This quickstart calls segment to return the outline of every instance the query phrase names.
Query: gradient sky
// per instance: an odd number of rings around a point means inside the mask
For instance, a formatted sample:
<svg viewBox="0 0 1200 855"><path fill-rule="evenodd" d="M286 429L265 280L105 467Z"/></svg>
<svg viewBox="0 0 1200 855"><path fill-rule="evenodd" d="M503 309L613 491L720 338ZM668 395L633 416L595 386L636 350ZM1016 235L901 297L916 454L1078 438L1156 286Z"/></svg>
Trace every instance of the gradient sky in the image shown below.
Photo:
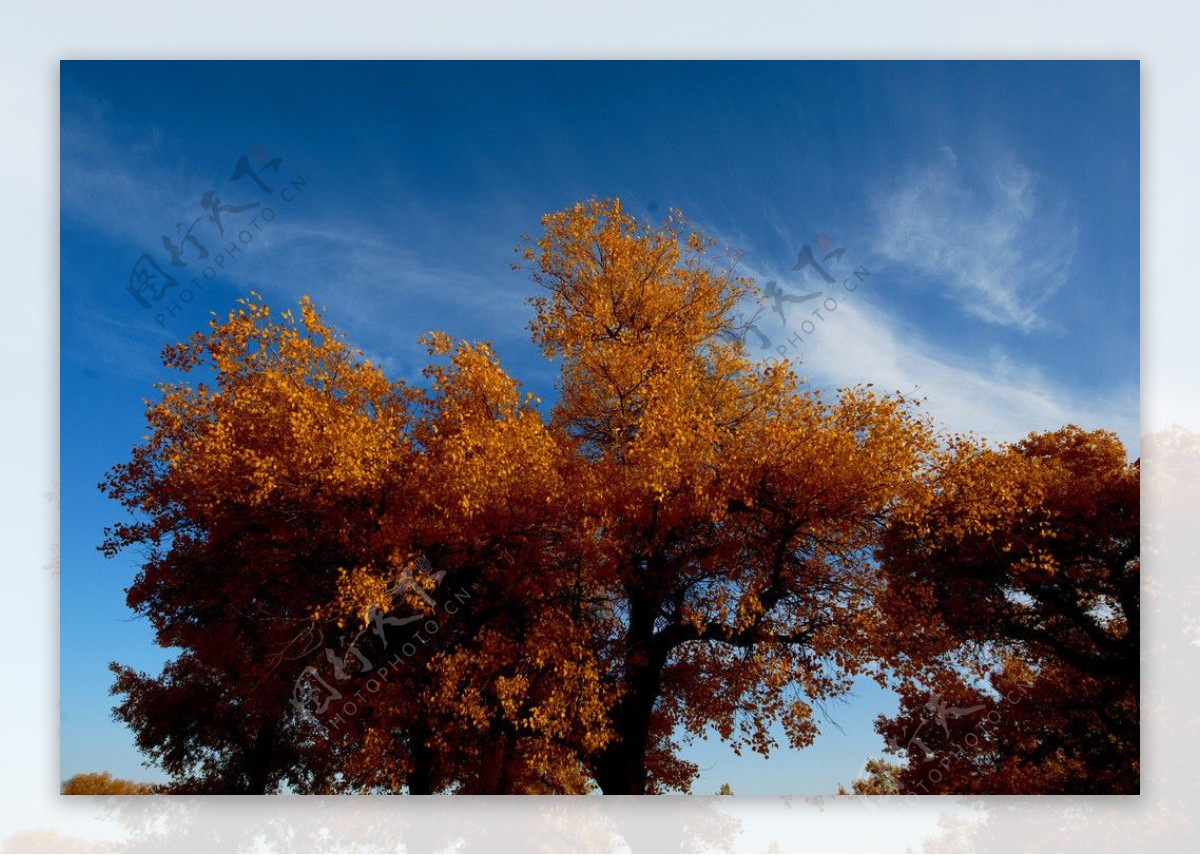
<svg viewBox="0 0 1200 855"><path fill-rule="evenodd" d="M157 356L163 345L183 338L252 289L280 309L307 293L327 309L327 317L393 377L415 378L426 357L416 338L430 329L493 342L507 370L548 401L553 399L554 370L528 341L530 281L510 268L521 234L536 234L540 215L591 197L618 196L635 215L657 220L676 207L705 232L744 254L739 269L795 298L820 291L823 297L765 312L749 342L762 356L795 359L810 382L825 389L866 382L919 395L944 427L1004 441L1069 423L1115 430L1136 456L1139 416L1139 67L1137 62L736 62L664 63L64 62L61 66L61 381L62 517L61 776L98 769L148 781L162 776L142 767L129 732L111 720L109 660L157 671L168 655L123 602L139 556L106 560L96 551L105 526L124 518L95 486L144 434L143 402L167 376ZM738 794L831 793L883 749L872 718L894 710L894 696L863 683L851 698L830 705L813 748L738 758L716 742L695 744L689 754L704 770L693 791L711 793L727 780ZM146 308L127 289L143 254L178 283ZM803 245L824 256L824 243L845 253L825 263L836 284L793 266ZM222 235L200 200L208 190L220 198ZM870 274L850 293L841 281L858 267ZM183 267L171 266L164 235L181 247ZM231 178L243 156L256 177Z"/></svg>

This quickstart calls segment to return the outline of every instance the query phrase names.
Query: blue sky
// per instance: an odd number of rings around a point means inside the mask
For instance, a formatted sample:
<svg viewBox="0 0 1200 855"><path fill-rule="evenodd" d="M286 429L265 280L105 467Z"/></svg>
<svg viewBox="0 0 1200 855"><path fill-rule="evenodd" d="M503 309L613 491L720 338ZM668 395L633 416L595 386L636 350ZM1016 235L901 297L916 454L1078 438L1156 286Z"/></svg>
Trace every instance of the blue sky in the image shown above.
<svg viewBox="0 0 1200 855"><path fill-rule="evenodd" d="M133 619L123 602L138 556L106 560L94 548L121 511L95 488L109 466L124 459L143 433L142 401L164 375L157 354L253 289L280 308L309 293L351 340L394 376L414 377L426 356L416 339L431 328L493 342L508 370L545 399L553 399L553 371L527 339L529 279L509 269L522 233L536 233L539 216L593 196L619 196L633 213L658 220L675 206L704 231L744 253L740 270L793 296L823 294L762 317L763 355L795 359L814 385L831 388L861 381L926 396L930 412L947 427L1006 441L1071 422L1116 430L1137 454L1139 379L1139 68L1137 62L741 63L126 63L70 62L61 65L61 458L62 522L61 775L100 769L147 780L129 733L110 719L109 660L154 670L165 660L145 622ZM883 748L870 723L893 699L865 683L850 700L829 706L832 719L814 747L761 762L708 743L692 749L704 772L694 790L711 793L725 780L739 793L830 793ZM178 283L157 302L151 285L141 306L126 286L144 253ZM812 270L791 270L803 245L818 253L825 241L845 254L825 263L836 282L829 286ZM222 235L200 201L210 189L220 197ZM185 267L171 266L163 235L179 245ZM841 282L858 267L870 273L852 293ZM242 156L262 185L248 174L230 181Z"/></svg>

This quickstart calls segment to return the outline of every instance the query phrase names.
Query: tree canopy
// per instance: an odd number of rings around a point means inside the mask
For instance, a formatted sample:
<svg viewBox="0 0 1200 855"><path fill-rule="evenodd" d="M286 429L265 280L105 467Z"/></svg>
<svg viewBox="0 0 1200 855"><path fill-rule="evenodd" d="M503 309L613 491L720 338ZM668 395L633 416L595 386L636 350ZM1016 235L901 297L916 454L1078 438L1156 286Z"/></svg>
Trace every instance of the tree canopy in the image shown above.
<svg viewBox="0 0 1200 855"><path fill-rule="evenodd" d="M180 373L148 407L149 434L101 485L134 516L107 531L106 554L140 546L148 556L128 593L129 606L150 620L160 644L181 651L158 676L114 664L117 717L133 729L140 748L172 776L172 792L272 792L647 793L689 789L698 771L682 754L686 742L713 730L737 751L771 752L777 725L793 747L807 746L818 732L812 706L845 690L856 673L897 674L909 688L954 653L1006 639L1037 660L1082 669L1113 661L1136 682L1136 599L1128 612L1127 544L1092 528L1129 522L1109 505L1128 490L1112 439L1065 431L1004 452L938 436L910 399L864 386L823 393L806 385L787 362L751 360L735 318L763 295L676 212L658 227L637 222L616 200L598 200L548 215L521 255L535 285L531 337L558 371L557 399L548 412L505 370L491 346L430 332L423 378L388 378L340 335L309 298L277 317L257 294L164 354L165 366ZM900 632L927 606L945 619L945 631ZM1090 477L1091 504L1072 497L1066 477ZM1073 563L1058 547L1064 542L1087 554ZM1114 482L1087 475L1099 459ZM967 602L985 610L978 632ZM1097 561L1114 577L1097 583Z"/></svg>
<svg viewBox="0 0 1200 855"><path fill-rule="evenodd" d="M966 445L945 456L917 502L893 513L881 555L888 591L883 600L893 626L891 656L908 656L922 664L921 677L903 688L901 715L879 722L891 750L909 761L897 779L910 792L1103 794L1139 792L1139 717L1140 465L1127 462L1125 448L1112 434L1069 427L996 449Z"/></svg>
<svg viewBox="0 0 1200 855"><path fill-rule="evenodd" d="M163 788L158 785L116 778L106 771L99 773L78 773L65 780L61 786L61 795L150 795L163 793Z"/></svg>

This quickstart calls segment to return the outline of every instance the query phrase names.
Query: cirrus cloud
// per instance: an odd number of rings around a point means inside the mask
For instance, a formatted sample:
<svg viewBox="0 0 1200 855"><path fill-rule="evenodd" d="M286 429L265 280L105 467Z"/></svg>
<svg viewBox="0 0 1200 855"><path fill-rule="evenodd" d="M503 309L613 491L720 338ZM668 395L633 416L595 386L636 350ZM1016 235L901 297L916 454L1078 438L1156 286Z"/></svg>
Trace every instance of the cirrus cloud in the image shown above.
<svg viewBox="0 0 1200 855"><path fill-rule="evenodd" d="M912 169L874 203L879 229L874 249L885 259L922 277L972 315L987 322L1029 331L1045 325L1038 309L1070 279L1079 235L1079 227L1058 202L1048 199L1035 172L1011 156L982 164L969 164L945 146L941 158L930 164Z"/></svg>

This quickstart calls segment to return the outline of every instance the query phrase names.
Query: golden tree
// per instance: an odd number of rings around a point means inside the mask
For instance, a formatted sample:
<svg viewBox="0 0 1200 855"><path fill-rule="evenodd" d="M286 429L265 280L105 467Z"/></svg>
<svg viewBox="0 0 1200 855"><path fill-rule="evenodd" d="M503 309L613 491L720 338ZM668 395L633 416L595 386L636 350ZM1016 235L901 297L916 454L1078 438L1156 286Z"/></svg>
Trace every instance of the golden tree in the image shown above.
<svg viewBox="0 0 1200 855"><path fill-rule="evenodd" d="M614 201L581 204L543 219L544 234L524 255L545 295L535 297L534 341L561 364L560 396L548 427L574 464L576 488L570 491L575 541L571 552L586 568L587 623L602 666L610 739L588 755L588 769L605 793L640 793L687 786L696 769L679 757L676 734L697 735L712 727L738 751L746 745L765 754L773 746L769 725L781 721L793 746L807 745L816 733L810 704L845 688L849 675L866 662L874 628L877 577L870 553L888 509L913 487L933 438L901 399L875 396L869 389L845 390L831 403L804 387L788 364L751 362L732 320L740 303L761 297L753 283L704 263L713 244L673 214L660 230L644 229Z"/></svg>
<svg viewBox="0 0 1200 855"><path fill-rule="evenodd" d="M257 296L165 354L168 367L192 373L196 382L168 384L148 411L150 435L103 485L138 517L109 531L108 553L141 544L149 556L129 592L130 606L149 617L162 644L182 651L158 677L117 667L118 715L173 778L173 791L575 792L642 793L688 788L696 772L678 745L713 728L737 750L770 751L777 722L795 747L815 736L812 705L845 689L854 673L872 666L883 623L882 580L872 552L893 508L917 503L936 438L906 400L855 387L828 397L807 387L787 363L750 360L734 320L740 305L762 299L754 283L710 262L713 244L674 214L658 228L646 227L611 200L580 204L547 216L523 255L541 292L533 301L532 338L560 368L559 399L545 418L488 347L432 334L426 339L433 361L420 382L390 381L329 326L309 300L277 321ZM319 674L333 665L338 673L297 691L297 673Z"/></svg>
<svg viewBox="0 0 1200 855"><path fill-rule="evenodd" d="M106 772L100 773L79 773L70 777L62 783L60 790L62 795L149 795L160 794L163 790L159 785L117 778Z"/></svg>
<svg viewBox="0 0 1200 855"><path fill-rule="evenodd" d="M892 751L908 762L896 777L904 791L990 794L1137 794L1139 787L1140 468L1112 433L1068 427L997 448L964 442L946 451L915 501L893 512L881 555L888 592L880 599L893 628L880 655L895 663L903 656L918 666L902 690L901 714L878 724Z"/></svg>

